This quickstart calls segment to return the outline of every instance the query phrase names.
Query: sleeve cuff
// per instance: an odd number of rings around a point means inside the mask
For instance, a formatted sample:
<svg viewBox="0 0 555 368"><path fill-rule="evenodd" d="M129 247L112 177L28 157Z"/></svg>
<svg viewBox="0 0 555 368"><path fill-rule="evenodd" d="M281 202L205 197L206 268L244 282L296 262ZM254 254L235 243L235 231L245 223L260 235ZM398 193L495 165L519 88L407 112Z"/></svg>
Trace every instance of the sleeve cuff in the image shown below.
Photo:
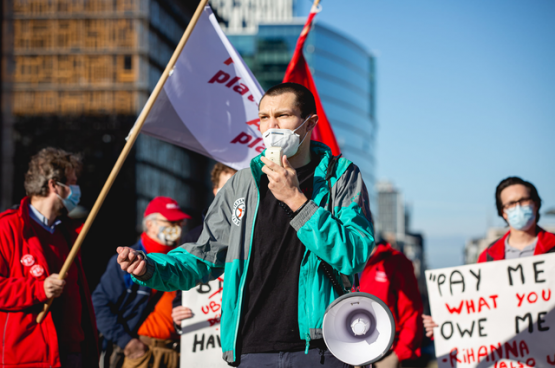
<svg viewBox="0 0 555 368"><path fill-rule="evenodd" d="M153 277L155 270L155 266L154 261L147 257L145 258L146 262L146 271L144 275L138 276L132 275L136 280L143 281L143 282L147 281Z"/></svg>
<svg viewBox="0 0 555 368"><path fill-rule="evenodd" d="M290 223L293 228L298 232L303 225L312 217L319 207L310 199L306 204Z"/></svg>
<svg viewBox="0 0 555 368"><path fill-rule="evenodd" d="M130 340L134 339L133 338L132 336L126 333L124 335L120 336L117 340L117 344L121 349L125 349Z"/></svg>
<svg viewBox="0 0 555 368"><path fill-rule="evenodd" d="M417 352L418 349L413 351L407 347L403 346L398 346L393 349L394 352L397 356L400 362L410 359L414 357L415 358L421 356Z"/></svg>
<svg viewBox="0 0 555 368"><path fill-rule="evenodd" d="M46 302L48 299L45 293L44 286L44 280L37 280L36 283L36 294L37 300L41 303Z"/></svg>

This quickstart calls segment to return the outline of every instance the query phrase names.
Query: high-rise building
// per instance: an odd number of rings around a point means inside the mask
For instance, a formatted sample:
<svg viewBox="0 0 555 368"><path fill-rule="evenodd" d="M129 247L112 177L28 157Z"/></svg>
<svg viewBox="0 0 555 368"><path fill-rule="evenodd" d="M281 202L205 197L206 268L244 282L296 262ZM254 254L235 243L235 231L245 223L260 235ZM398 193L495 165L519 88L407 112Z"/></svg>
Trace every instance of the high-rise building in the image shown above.
<svg viewBox="0 0 555 368"><path fill-rule="evenodd" d="M376 186L378 207L375 218L375 229L377 240L385 240L395 248L401 251L412 261L415 273L424 302L427 303L427 299L425 296L427 292L424 272L426 268L424 248L424 238L422 234L412 232L409 225L410 224L411 212L410 207L405 205L401 191L396 188L391 182L385 181L379 181Z"/></svg>
<svg viewBox="0 0 555 368"><path fill-rule="evenodd" d="M47 145L84 153L85 168L79 182L83 192L82 203L85 208L91 208L125 143L125 139L144 103L160 77L199 2L195 0L3 0L2 5L2 166L0 211L10 207L24 197L23 178L31 155ZM209 175L212 161L200 155L149 137L141 136L133 149L106 200L83 246L83 260L93 286L101 274L108 258L113 254L116 246L130 244L136 240L144 210L149 200L158 195L173 196L187 212L198 217L189 226L199 222L201 212L211 199Z"/></svg>
<svg viewBox="0 0 555 368"><path fill-rule="evenodd" d="M378 206L377 206L376 229L376 233L383 237L401 239L404 235L406 231L405 220L406 220L405 211L405 206L403 201L403 197L401 192L397 190L391 182L381 181L376 184L377 198Z"/></svg>
<svg viewBox="0 0 555 368"><path fill-rule="evenodd" d="M375 165L375 148L377 127L375 110L375 60L372 54L353 39L344 35L321 23L316 22L310 33L305 45L304 53L310 68L327 116L331 124L343 155L357 164L360 168L372 201L374 203ZM225 0L216 0L211 2L214 11L220 17L222 26L229 39L247 63L264 89L282 82L286 68L293 54L296 43L306 20L306 12L302 18L299 11L304 10L300 0L245 0L241 1Z"/></svg>

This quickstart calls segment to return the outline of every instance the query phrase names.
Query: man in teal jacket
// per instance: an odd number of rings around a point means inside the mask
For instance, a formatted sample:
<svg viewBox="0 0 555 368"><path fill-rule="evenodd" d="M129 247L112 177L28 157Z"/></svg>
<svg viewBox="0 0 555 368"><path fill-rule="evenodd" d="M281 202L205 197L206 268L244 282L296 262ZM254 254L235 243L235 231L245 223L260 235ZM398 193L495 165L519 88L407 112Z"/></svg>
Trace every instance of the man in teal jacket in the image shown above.
<svg viewBox="0 0 555 368"><path fill-rule="evenodd" d="M131 273L135 282L159 290L191 289L200 282L215 278L225 272L225 286L222 299L221 340L224 361L243 367L278 366L305 367L310 366L343 367L342 363L330 354L322 340L322 319L327 306L338 296L330 280L322 270L321 264L325 262L333 268L336 281L340 282L340 273L350 276L362 271L374 245L374 239L367 191L358 167L342 157L328 170L334 159L328 146L308 139L318 120L314 98L309 90L299 84L285 83L271 88L264 96L259 105L260 128L266 145L283 147L282 167L267 159L263 153L251 161L250 169L241 170L219 191L205 218L203 231L197 243L187 243L167 254L143 254L128 248L118 248L118 261L123 270Z"/></svg>

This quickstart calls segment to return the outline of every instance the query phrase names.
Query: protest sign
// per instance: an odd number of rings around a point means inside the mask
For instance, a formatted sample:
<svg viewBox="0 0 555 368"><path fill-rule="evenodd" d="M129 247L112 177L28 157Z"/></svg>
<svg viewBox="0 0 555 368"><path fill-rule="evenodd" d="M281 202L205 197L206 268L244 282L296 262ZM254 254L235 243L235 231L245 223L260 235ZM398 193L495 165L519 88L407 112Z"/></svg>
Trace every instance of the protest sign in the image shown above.
<svg viewBox="0 0 555 368"><path fill-rule="evenodd" d="M426 277L432 316L439 327L434 330L434 340L439 368L484 368L489 367L500 368L555 367L555 280L555 254L477 264L426 271Z"/></svg>
<svg viewBox="0 0 555 368"><path fill-rule="evenodd" d="M204 284L200 284L195 288L188 291L184 291L182 295L182 305L191 309L193 313L193 317L182 321L181 351L181 367L194 368L228 367L227 363L222 359L220 331L221 304L223 288L224 276L222 275L217 279Z"/></svg>

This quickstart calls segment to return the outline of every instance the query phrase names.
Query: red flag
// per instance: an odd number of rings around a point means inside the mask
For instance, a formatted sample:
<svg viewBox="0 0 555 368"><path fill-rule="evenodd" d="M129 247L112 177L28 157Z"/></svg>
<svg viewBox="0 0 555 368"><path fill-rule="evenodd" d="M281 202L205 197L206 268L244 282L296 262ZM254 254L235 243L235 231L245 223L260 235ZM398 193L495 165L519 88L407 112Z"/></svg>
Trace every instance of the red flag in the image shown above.
<svg viewBox="0 0 555 368"><path fill-rule="evenodd" d="M331 148L333 155L338 155L340 150L331 126L326 116L309 68L303 54L303 47L309 32L311 28L313 19L317 12L314 7L310 13L306 23L297 42L295 51L286 71L283 82L291 82L300 84L308 88L313 94L315 98L317 113L319 120L312 133L311 139L324 143Z"/></svg>

